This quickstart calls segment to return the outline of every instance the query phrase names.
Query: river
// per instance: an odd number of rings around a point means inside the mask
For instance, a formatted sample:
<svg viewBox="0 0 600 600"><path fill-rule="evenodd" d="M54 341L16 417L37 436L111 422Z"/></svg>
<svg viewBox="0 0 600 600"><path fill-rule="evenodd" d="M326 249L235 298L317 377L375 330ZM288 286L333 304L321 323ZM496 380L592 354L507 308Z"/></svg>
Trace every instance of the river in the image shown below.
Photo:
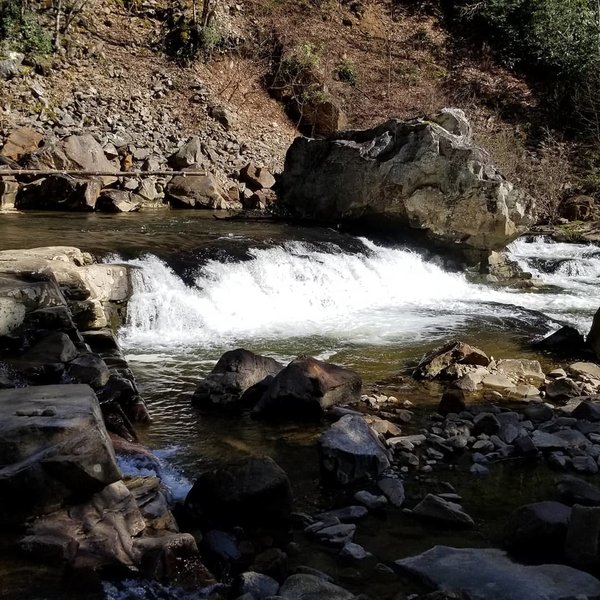
<svg viewBox="0 0 600 600"><path fill-rule="evenodd" d="M391 241L352 237L331 229L315 229L282 224L223 221L204 213L160 211L128 215L36 213L5 215L0 219L0 249L72 244L93 253L99 260L135 264L134 291L119 338L154 421L139 434L164 462L163 478L182 499L199 469L242 454L270 454L291 474L297 509L309 512L329 505L332 497L320 486L315 443L320 427L258 424L246 416L224 418L201 416L189 403L196 384L228 348L243 347L285 361L304 353L351 367L363 376L367 389L377 388L418 403L435 402L438 390L409 386L402 378L426 351L454 337L471 342L497 358L534 356L528 343L567 322L586 332L600 303L600 247L553 243L542 238L520 239L509 246L510 255L545 285L536 290L514 290L473 283L465 273L446 271L438 262ZM485 545L495 541L497 533L492 525L471 533L430 530L399 515L382 519L371 516L369 527L361 527L357 540L384 561L397 559L439 543L459 545ZM466 507L476 518L493 522L519 504L540 496L545 488L543 473L498 469L483 491L477 482L461 480ZM340 568L332 553L308 542L298 560L330 572L349 588L391 598L398 584L382 575L365 577L351 570ZM124 472L137 473L136 465L122 462ZM106 597L121 597L112 590Z"/></svg>

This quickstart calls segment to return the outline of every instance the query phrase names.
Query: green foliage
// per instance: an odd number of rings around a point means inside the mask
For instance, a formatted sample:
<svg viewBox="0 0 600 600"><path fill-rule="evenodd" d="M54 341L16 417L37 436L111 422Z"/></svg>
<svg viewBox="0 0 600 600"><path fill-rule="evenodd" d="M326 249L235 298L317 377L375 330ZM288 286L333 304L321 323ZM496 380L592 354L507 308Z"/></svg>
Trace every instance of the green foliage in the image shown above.
<svg viewBox="0 0 600 600"><path fill-rule="evenodd" d="M0 0L0 48L22 52L26 54L39 55L45 55L51 53L53 48L50 33L43 28L37 17L33 12L22 9L22 3L18 0Z"/></svg>
<svg viewBox="0 0 600 600"><path fill-rule="evenodd" d="M308 41L303 41L296 46L292 51L283 58L281 66L282 76L290 78L298 78L317 69L320 63L320 58L317 50L314 44Z"/></svg>
<svg viewBox="0 0 600 600"><path fill-rule="evenodd" d="M184 61L189 61L209 56L220 47L223 41L221 33L218 27L214 24L203 26L184 15L180 15L168 23L165 39L165 47L167 54Z"/></svg>
<svg viewBox="0 0 600 600"><path fill-rule="evenodd" d="M344 58L336 67L335 72L337 76L340 80L345 82L352 86L356 86L358 82L358 74L356 66L350 59Z"/></svg>

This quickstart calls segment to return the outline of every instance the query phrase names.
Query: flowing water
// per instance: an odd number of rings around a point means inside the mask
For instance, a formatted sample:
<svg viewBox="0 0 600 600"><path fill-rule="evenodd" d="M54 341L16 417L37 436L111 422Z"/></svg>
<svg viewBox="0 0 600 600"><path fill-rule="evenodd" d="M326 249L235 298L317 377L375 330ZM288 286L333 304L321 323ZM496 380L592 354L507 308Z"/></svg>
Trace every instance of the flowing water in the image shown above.
<svg viewBox="0 0 600 600"><path fill-rule="evenodd" d="M178 497L183 497L198 470L242 454L270 454L290 473L298 509L310 511L333 501L320 486L315 441L320 427L257 424L247 417L203 417L191 406L190 398L197 382L209 371L224 351L241 346L285 362L300 354L309 354L354 368L361 373L367 385L419 402L435 401L435 391L409 386L401 377L428 350L455 337L474 343L497 358L533 356L527 343L567 322L586 332L600 303L600 247L555 243L539 238L517 240L509 248L512 257L545 284L541 289L520 291L473 283L465 273L446 271L440 264L394 242L351 237L329 229L313 229L276 224L217 221L202 213L159 212L117 216L40 214L8 215L0 218L0 249L46 245L76 245L108 262L127 262L136 268L127 322L118 335L154 420L140 436L162 459L166 467L162 475ZM394 560L437 544L486 545L495 535L492 527L470 534L425 529L400 515L383 520L370 517L368 525L360 525L357 540L383 560ZM462 480L468 510L481 519L490 520L520 503L542 495L546 481L538 471L498 468L483 493L479 482ZM299 560L331 572L351 588L390 598L399 583L380 578L362 579L354 570L341 569L331 552L311 545ZM123 471L136 472L135 465L123 462ZM511 490L500 511L497 500Z"/></svg>

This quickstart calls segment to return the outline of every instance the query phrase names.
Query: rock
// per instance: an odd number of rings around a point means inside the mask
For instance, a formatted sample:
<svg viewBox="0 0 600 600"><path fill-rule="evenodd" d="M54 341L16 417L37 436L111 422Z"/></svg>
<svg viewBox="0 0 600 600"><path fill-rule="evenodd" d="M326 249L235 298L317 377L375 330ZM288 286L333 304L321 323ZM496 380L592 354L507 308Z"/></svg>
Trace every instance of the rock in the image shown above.
<svg viewBox="0 0 600 600"><path fill-rule="evenodd" d="M415 516L431 520L445 524L445 525L469 528L474 527L475 523L469 515L463 511L462 507L459 505L432 494L427 494L423 500L415 506L412 512Z"/></svg>
<svg viewBox="0 0 600 600"><path fill-rule="evenodd" d="M572 417L593 422L600 422L600 404L591 400L583 400L577 405L571 413Z"/></svg>
<svg viewBox="0 0 600 600"><path fill-rule="evenodd" d="M544 404L534 404L526 407L524 411L524 416L531 421L535 423L541 423L546 422L552 419L554 415L553 410L548 406Z"/></svg>
<svg viewBox="0 0 600 600"><path fill-rule="evenodd" d="M569 505L579 504L587 506L600 506L600 489L587 481L577 477L565 475L560 480L557 485L562 501Z"/></svg>
<svg viewBox="0 0 600 600"><path fill-rule="evenodd" d="M115 168L105 155L102 147L91 134L87 134L69 136L59 142L48 144L28 155L24 161L24 168L47 170L75 170L109 172L114 172ZM108 186L116 181L117 177L104 175L99 178L102 182L102 186Z"/></svg>
<svg viewBox="0 0 600 600"><path fill-rule="evenodd" d="M571 221L588 221L597 217L598 213L595 201L593 197L582 195L578 195L569 198L561 204L561 215L565 218Z"/></svg>
<svg viewBox="0 0 600 600"><path fill-rule="evenodd" d="M235 203L232 202L215 177L209 173L202 173L194 174L191 173L185 176L175 176L168 184L165 191L167 199L174 208L222 209L226 209L236 208Z"/></svg>
<svg viewBox="0 0 600 600"><path fill-rule="evenodd" d="M16 52L8 52L6 58L0 60L0 80L8 80L19 75L19 69L25 57L24 54Z"/></svg>
<svg viewBox="0 0 600 600"><path fill-rule="evenodd" d="M497 369L512 378L517 382L529 384L539 388L545 382L545 377L538 360L514 359L504 359L497 362Z"/></svg>
<svg viewBox="0 0 600 600"><path fill-rule="evenodd" d="M275 185L275 179L271 173L264 168L257 167L254 163L251 162L242 169L240 173L240 179L249 186L252 190L269 189Z"/></svg>
<svg viewBox="0 0 600 600"><path fill-rule="evenodd" d="M16 161L18 161L25 155L36 150L39 146L44 136L37 131L28 127L20 127L10 132L0 152L0 156Z"/></svg>
<svg viewBox="0 0 600 600"><path fill-rule="evenodd" d="M368 515L368 510L363 506L350 506L344 508L332 510L322 513L317 514L316 518L322 521L326 521L330 519L337 519L343 523L354 522L364 518Z"/></svg>
<svg viewBox="0 0 600 600"><path fill-rule="evenodd" d="M363 505L369 509L375 511L380 510L386 507L388 503L387 498L383 495L377 496L365 490L362 490L355 493L353 497L355 501Z"/></svg>
<svg viewBox="0 0 600 600"><path fill-rule="evenodd" d="M294 216L324 222L365 224L394 231L410 229L412 233L429 239L437 245L457 250L459 245L478 254L501 249L534 223L534 201L528 194L515 188L497 170L486 153L473 144L470 126L463 112L456 109L445 109L440 113L426 118L407 121L391 120L370 130L339 132L325 139L296 138L287 153L281 181L281 201Z"/></svg>
<svg viewBox="0 0 600 600"><path fill-rule="evenodd" d="M356 531L356 524L342 524L340 523L318 529L314 534L319 541L323 543L335 546L342 546L351 541L353 538Z"/></svg>
<svg viewBox="0 0 600 600"><path fill-rule="evenodd" d="M577 362L568 366L568 371L573 375L581 379L589 379L600 380L600 365L592 363L586 362Z"/></svg>
<svg viewBox="0 0 600 600"><path fill-rule="evenodd" d="M574 381L568 378L558 378L547 383L545 390L547 399L552 402L556 402L566 400L570 398L577 397L581 395L580 389Z"/></svg>
<svg viewBox="0 0 600 600"><path fill-rule="evenodd" d="M568 446L567 442L553 434L545 432L536 429L531 435L531 439L536 448L543 451L564 449Z"/></svg>
<svg viewBox="0 0 600 600"><path fill-rule="evenodd" d="M560 562L563 557L565 542L571 514L571 508L558 502L546 501L535 503L520 507L510 517L504 531L506 545L508 550L517 556L538 562L547 560Z"/></svg>
<svg viewBox="0 0 600 600"><path fill-rule="evenodd" d="M438 406L437 412L444 416L450 413L455 413L457 414L466 409L465 399L465 395L462 389L455 389L451 388L444 391L440 402Z"/></svg>
<svg viewBox="0 0 600 600"><path fill-rule="evenodd" d="M94 210L102 187L101 181L97 178L85 179L72 177L67 175L53 175L38 180L21 188L16 196L15 207L20 210L51 210L80 211L85 212Z"/></svg>
<svg viewBox="0 0 600 600"><path fill-rule="evenodd" d="M465 548L460 549L443 546L436 546L423 554L397 561L396 564L402 571L406 571L419 578L428 585L440 590L449 590L466 593L471 600L574 600L580 597L596 598L600 593L600 581L588 574L566 566L554 565L523 566L511 561L504 552L495 549Z"/></svg>
<svg viewBox="0 0 600 600"><path fill-rule="evenodd" d="M575 328L571 326L563 326L558 330L533 344L533 347L538 350L551 352L563 356L575 356L581 353L585 346L585 341L583 335Z"/></svg>
<svg viewBox="0 0 600 600"><path fill-rule="evenodd" d="M200 382L194 393L192 400L195 404L203 408L224 408L239 407L242 394L268 377L274 377L283 369L283 365L273 359L261 356L241 348L224 353L205 380Z"/></svg>
<svg viewBox="0 0 600 600"><path fill-rule="evenodd" d="M289 577L280 588L279 595L285 600L322 600L326 598L328 600L356 600L355 596L346 590L317 576L308 574L296 574Z"/></svg>
<svg viewBox="0 0 600 600"><path fill-rule="evenodd" d="M399 508L404 504L405 494L404 485L400 479L384 478L378 481L377 485L383 493L392 506Z"/></svg>
<svg viewBox="0 0 600 600"><path fill-rule="evenodd" d="M175 169L182 170L194 166L201 168L207 167L209 162L202 149L202 144L198 136L193 136L174 154L169 159L169 165Z"/></svg>
<svg viewBox="0 0 600 600"><path fill-rule="evenodd" d="M497 434L500 430L501 425L497 417L491 413L479 413L474 417L473 424L472 435L477 436L481 434L492 435Z"/></svg>
<svg viewBox="0 0 600 600"><path fill-rule="evenodd" d="M242 573L239 577L237 585L238 595L249 594L256 600L261 600L266 597L276 595L279 589L279 585L276 580L266 575L251 571Z"/></svg>
<svg viewBox="0 0 600 600"><path fill-rule="evenodd" d="M446 345L433 351L424 357L420 362L413 373L414 377L420 379L427 379L444 378L449 367L456 364L471 365L477 365L486 367L490 364L490 360L484 352L476 348L462 342L451 342Z"/></svg>
<svg viewBox="0 0 600 600"><path fill-rule="evenodd" d="M74 360L77 356L78 352L75 346L67 334L60 332L52 332L47 335L38 342L22 356L22 360L26 362L47 364L52 363L63 363Z"/></svg>
<svg viewBox="0 0 600 600"><path fill-rule="evenodd" d="M104 361L98 356L92 353L84 353L68 363L67 372L72 379L76 382L90 385L94 389L100 389L108 383L110 376L110 372Z"/></svg>
<svg viewBox="0 0 600 600"><path fill-rule="evenodd" d="M225 561L239 561L242 556L236 539L233 535L223 531L212 529L205 534L203 541L204 544L210 553Z"/></svg>
<svg viewBox="0 0 600 600"><path fill-rule="evenodd" d="M15 207L17 196L21 188L21 186L14 177L5 176L1 177L2 171L0 169L0 212L6 211L10 212L16 209Z"/></svg>
<svg viewBox="0 0 600 600"><path fill-rule="evenodd" d="M120 478L113 448L104 425L96 396L88 385L54 385L18 389L0 390L0 488L0 521L8 525L14 525L26 517L35 516L55 510L77 498L86 498Z"/></svg>
<svg viewBox="0 0 600 600"><path fill-rule="evenodd" d="M368 552L361 546L352 542L349 542L345 544L340 552L340 557L354 561L359 562L371 557L373 555Z"/></svg>
<svg viewBox="0 0 600 600"><path fill-rule="evenodd" d="M323 411L337 404L355 402L359 402L362 380L357 373L349 369L306 356L301 356L293 361L272 379L253 410L253 414L263 416L292 417L296 416L312 418L320 416Z"/></svg>
<svg viewBox="0 0 600 600"><path fill-rule="evenodd" d="M209 107L209 115L214 119L223 125L228 132L236 123L236 118L234 114L223 106L218 105Z"/></svg>
<svg viewBox="0 0 600 600"><path fill-rule="evenodd" d="M600 507L592 507L577 505L573 507L566 534L565 555L570 565L588 570L591 569L597 569L600 552Z"/></svg>
<svg viewBox="0 0 600 600"><path fill-rule="evenodd" d="M290 515L292 498L289 480L285 472L269 457L251 457L201 474L195 482L185 501L185 505L197 521L205 520L227 524L236 524L257 523L272 524L287 520Z"/></svg>
<svg viewBox="0 0 600 600"><path fill-rule="evenodd" d="M586 343L589 348L593 351L598 361L600 361L600 307L594 317L591 329L586 339Z"/></svg>
<svg viewBox="0 0 600 600"><path fill-rule="evenodd" d="M384 471L390 465L388 452L381 443L378 437L369 427L363 417L349 415L342 418L331 426L319 439L319 449L321 460L321 466L326 474L333 477L337 482L343 485L369 477L376 477Z"/></svg>
<svg viewBox="0 0 600 600"><path fill-rule="evenodd" d="M96 211L108 213L131 212L137 212L141 207L140 197L128 191L118 190L104 190L100 195L95 206Z"/></svg>

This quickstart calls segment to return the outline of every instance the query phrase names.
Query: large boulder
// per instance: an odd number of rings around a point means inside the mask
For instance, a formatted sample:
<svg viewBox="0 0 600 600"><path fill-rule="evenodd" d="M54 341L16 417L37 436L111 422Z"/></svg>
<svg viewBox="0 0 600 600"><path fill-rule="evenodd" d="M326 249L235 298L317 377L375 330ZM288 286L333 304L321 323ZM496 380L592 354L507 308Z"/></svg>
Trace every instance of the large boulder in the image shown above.
<svg viewBox="0 0 600 600"><path fill-rule="evenodd" d="M456 373L451 373L450 369L455 365L481 366L486 367L491 363L490 359L482 350L460 341L451 341L445 345L432 351L423 357L417 366L413 373L414 377L420 379L452 378L456 377Z"/></svg>
<svg viewBox="0 0 600 600"><path fill-rule="evenodd" d="M561 503L552 501L544 501L522 506L511 515L505 528L505 540L507 547L514 555L534 560L562 560L564 553L564 548L569 522L571 518L571 508Z"/></svg>
<svg viewBox="0 0 600 600"><path fill-rule="evenodd" d="M107 485L121 479L113 448L104 424L97 398L88 385L54 385L18 389L0 390L0 523L14 524L25 518L49 512L77 499L87 498Z"/></svg>
<svg viewBox="0 0 600 600"><path fill-rule="evenodd" d="M308 356L301 356L293 361L284 369L277 374L268 385L254 409L253 414L263 416L294 417L318 417L325 410L339 403L355 402L359 400L362 383L360 376L352 370L329 363L323 362Z"/></svg>
<svg viewBox="0 0 600 600"><path fill-rule="evenodd" d="M474 144L469 123L461 109L446 109L434 116L406 121L394 119L372 129L360 131L341 131L325 139L296 138L287 153L280 191L283 205L296 217L323 222L361 224L404 232L408 230L444 248L457 249L457 245L474 252L478 259L504 247L534 223L534 201L527 193L516 188L499 173L487 153Z"/></svg>
<svg viewBox="0 0 600 600"><path fill-rule="evenodd" d="M356 415L346 415L330 427L319 439L319 450L321 458L321 465L325 474L342 484L346 484L369 477L377 478L390 464L390 457L389 453L382 444L378 436L369 426L363 417Z"/></svg>
<svg viewBox="0 0 600 600"><path fill-rule="evenodd" d="M223 354L209 375L197 387L192 400L197 405L202 408L224 408L239 407L242 394L251 387L257 385L268 377L273 377L283 369L283 365L273 359L255 354L250 351L240 348Z"/></svg>
<svg viewBox="0 0 600 600"><path fill-rule="evenodd" d="M16 161L20 160L24 155L37 149L43 139L43 135L36 130L26 127L20 127L11 131L0 151L0 156Z"/></svg>
<svg viewBox="0 0 600 600"><path fill-rule="evenodd" d="M53 175L38 180L20 189L16 197L15 207L20 210L49 210L90 212L94 210L102 187L102 182L96 178L85 179L77 178L66 175Z"/></svg>
<svg viewBox="0 0 600 600"><path fill-rule="evenodd" d="M100 176L103 186L107 186L115 182L118 178L105 174L115 172L115 168L105 155L103 148L95 138L89 134L69 136L58 142L46 145L27 156L24 160L24 167L30 169L55 170L81 170L91 172L101 172L106 173Z"/></svg>
<svg viewBox="0 0 600 600"><path fill-rule="evenodd" d="M494 549L470 548L454 548L443 546L436 546L422 554L396 561L397 567L412 574L436 590L445 591L463 592L472 600L572 600L583 597L593 599L600 597L600 581L591 575L566 566L554 564L550 565L524 566L511 561L504 552Z"/></svg>
<svg viewBox="0 0 600 600"><path fill-rule="evenodd" d="M186 508L195 519L202 522L221 523L225 525L276 524L286 520L290 514L292 500L290 482L285 472L270 457L251 457L202 473L196 480L185 501Z"/></svg>
<svg viewBox="0 0 600 600"><path fill-rule="evenodd" d="M596 358L600 361L600 307L594 317L591 329L588 335L586 340L587 344L595 354Z"/></svg>
<svg viewBox="0 0 600 600"><path fill-rule="evenodd" d="M173 207L178 208L219 209L228 209L239 208L239 204L231 200L216 178L211 173L193 173L191 171L189 175L179 175L174 177L169 183L166 188L166 198Z"/></svg>

